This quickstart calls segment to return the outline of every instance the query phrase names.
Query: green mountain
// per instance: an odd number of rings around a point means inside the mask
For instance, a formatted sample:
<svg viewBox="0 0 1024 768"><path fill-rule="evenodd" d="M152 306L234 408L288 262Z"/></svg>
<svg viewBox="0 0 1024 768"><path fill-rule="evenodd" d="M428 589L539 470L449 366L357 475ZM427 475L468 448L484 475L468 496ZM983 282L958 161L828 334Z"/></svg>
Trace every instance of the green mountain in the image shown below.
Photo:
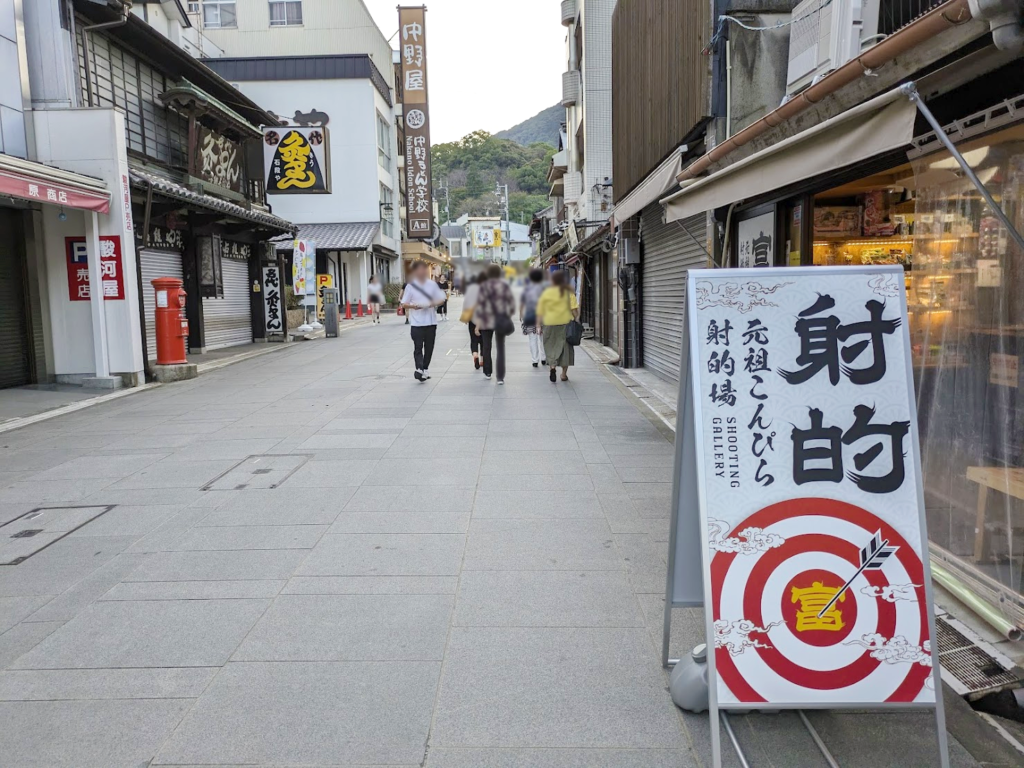
<svg viewBox="0 0 1024 768"><path fill-rule="evenodd" d="M552 145L539 142L524 146L512 140L494 136L484 131L475 131L459 141L433 145L431 155L434 190L441 210L441 219L445 218L446 188L450 219L454 220L464 213L474 216L499 215L499 205L495 190L496 184L508 185L510 221L528 223L534 213L549 205L547 175L554 149Z"/></svg>
<svg viewBox="0 0 1024 768"><path fill-rule="evenodd" d="M559 105L555 105L522 122L511 128L496 133L494 137L508 139L525 146L538 142L545 142L553 146L557 144L559 130L561 125L565 120L565 108Z"/></svg>

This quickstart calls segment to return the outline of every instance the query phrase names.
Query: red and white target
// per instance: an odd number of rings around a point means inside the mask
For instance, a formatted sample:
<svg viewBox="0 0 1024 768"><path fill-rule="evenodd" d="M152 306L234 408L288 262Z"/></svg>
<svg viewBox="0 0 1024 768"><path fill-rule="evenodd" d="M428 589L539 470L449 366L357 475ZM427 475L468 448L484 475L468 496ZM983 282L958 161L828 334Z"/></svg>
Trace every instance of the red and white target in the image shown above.
<svg viewBox="0 0 1024 768"><path fill-rule="evenodd" d="M912 545L882 519L855 505L829 499L803 498L780 502L754 513L720 539L712 538L711 577L720 704L765 703L798 705L824 701L836 703L934 702L927 606L921 558ZM878 533L894 551L879 568L865 569L862 550ZM841 593L829 609L825 601Z"/></svg>

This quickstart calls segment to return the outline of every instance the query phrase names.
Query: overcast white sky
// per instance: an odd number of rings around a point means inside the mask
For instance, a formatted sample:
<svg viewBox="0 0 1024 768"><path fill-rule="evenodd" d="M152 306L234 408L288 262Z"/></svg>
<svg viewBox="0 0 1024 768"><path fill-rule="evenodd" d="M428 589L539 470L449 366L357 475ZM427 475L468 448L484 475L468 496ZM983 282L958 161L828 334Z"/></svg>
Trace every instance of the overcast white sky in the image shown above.
<svg viewBox="0 0 1024 768"><path fill-rule="evenodd" d="M564 58L565 27L560 25L558 0L425 0L427 7L427 49L432 143L455 141L478 128L493 133L510 127L559 102ZM397 0L364 0L385 36L389 37L398 29Z"/></svg>

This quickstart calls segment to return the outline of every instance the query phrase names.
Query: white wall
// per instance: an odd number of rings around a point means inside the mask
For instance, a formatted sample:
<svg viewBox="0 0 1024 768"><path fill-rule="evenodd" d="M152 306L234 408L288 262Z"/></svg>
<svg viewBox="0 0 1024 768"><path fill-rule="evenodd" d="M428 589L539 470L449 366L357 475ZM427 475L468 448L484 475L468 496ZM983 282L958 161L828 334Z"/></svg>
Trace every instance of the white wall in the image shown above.
<svg viewBox="0 0 1024 768"><path fill-rule="evenodd" d="M104 301L110 370L114 374L131 373L140 375L144 368L139 317L139 301L133 223L124 199L128 175L124 121L122 114L112 109L95 108L72 110L35 111L33 117L38 161L64 169L102 179L111 191L111 205L109 214L99 216L99 234L120 236L125 300ZM85 214L66 208L66 221L59 221L60 208L47 204L43 209L43 219L46 285L49 303L55 373L59 381L94 375L91 310L89 301L69 301L65 237L85 236Z"/></svg>
<svg viewBox="0 0 1024 768"><path fill-rule="evenodd" d="M22 84L20 75L21 69L17 44L14 0L0 0L0 153L10 154L23 158L27 158L27 143L23 112Z"/></svg>
<svg viewBox="0 0 1024 768"><path fill-rule="evenodd" d="M400 252L401 223L400 210L400 200L397 134L394 110L387 102L376 88L372 88L374 98L375 108L390 125L390 153L391 159L390 172L381 167L378 162L378 182L391 189L393 210L392 217L393 233L396 237L388 237L381 233L377 241L382 245L396 252ZM374 122L374 140L376 143L376 122Z"/></svg>
<svg viewBox="0 0 1024 768"><path fill-rule="evenodd" d="M267 195L275 214L295 223L371 222L379 220L379 182L376 134L376 88L366 79L307 81L245 81L238 83L240 89L262 107L279 115L292 115L297 109L305 112L315 108L329 115L331 194L307 195Z"/></svg>

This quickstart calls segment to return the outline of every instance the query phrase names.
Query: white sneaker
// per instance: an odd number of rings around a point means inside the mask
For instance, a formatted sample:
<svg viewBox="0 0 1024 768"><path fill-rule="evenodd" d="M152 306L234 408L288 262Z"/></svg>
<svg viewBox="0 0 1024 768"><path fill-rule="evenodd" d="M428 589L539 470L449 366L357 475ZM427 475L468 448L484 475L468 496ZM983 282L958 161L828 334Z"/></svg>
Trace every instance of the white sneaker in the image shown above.
<svg viewBox="0 0 1024 768"><path fill-rule="evenodd" d="M499 385L503 385L505 384L504 380L500 380L496 383Z"/></svg>
<svg viewBox="0 0 1024 768"><path fill-rule="evenodd" d="M423 374L424 379L430 379L431 377L428 371L424 369Z"/></svg>
<svg viewBox="0 0 1024 768"><path fill-rule="evenodd" d="M489 380L493 377L489 374L484 374L485 378L488 380Z"/></svg>

